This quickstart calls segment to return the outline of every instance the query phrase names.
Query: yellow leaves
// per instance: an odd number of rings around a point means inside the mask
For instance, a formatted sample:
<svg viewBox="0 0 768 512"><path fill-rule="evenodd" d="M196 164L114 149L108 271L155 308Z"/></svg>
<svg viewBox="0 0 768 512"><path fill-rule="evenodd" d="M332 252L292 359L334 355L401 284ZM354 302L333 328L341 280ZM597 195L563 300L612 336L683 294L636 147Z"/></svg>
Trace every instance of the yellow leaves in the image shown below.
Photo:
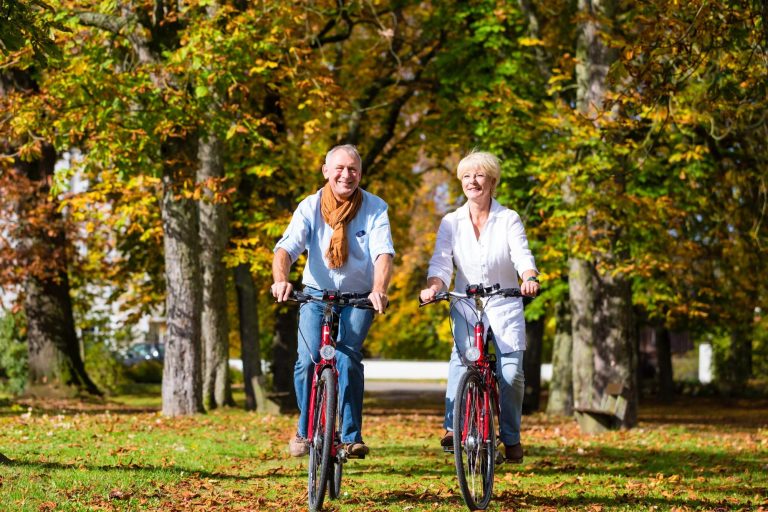
<svg viewBox="0 0 768 512"><path fill-rule="evenodd" d="M278 62L261 59L257 59L254 64L249 71L249 75L263 74L267 70L278 68L279 64Z"/></svg>
<svg viewBox="0 0 768 512"><path fill-rule="evenodd" d="M519 44L526 47L535 46L544 46L545 42L541 39L530 37L523 37L518 39Z"/></svg>
<svg viewBox="0 0 768 512"><path fill-rule="evenodd" d="M237 124L231 126L228 130L226 135L226 139L229 140L237 134L246 134L250 132L247 127Z"/></svg>
<svg viewBox="0 0 768 512"><path fill-rule="evenodd" d="M683 149L683 151L673 153L669 158L669 163L674 163L699 161L703 161L709 153L709 151L705 145L687 145L683 146L679 145L674 149ZM685 176L683 173L680 178L685 180Z"/></svg>
<svg viewBox="0 0 768 512"><path fill-rule="evenodd" d="M304 132L306 135L310 135L320 130L321 126L319 119L312 119L304 124Z"/></svg>
<svg viewBox="0 0 768 512"><path fill-rule="evenodd" d="M272 176L276 171L276 167L265 164L260 164L249 167L246 171L246 174L256 176L260 178L267 178Z"/></svg>

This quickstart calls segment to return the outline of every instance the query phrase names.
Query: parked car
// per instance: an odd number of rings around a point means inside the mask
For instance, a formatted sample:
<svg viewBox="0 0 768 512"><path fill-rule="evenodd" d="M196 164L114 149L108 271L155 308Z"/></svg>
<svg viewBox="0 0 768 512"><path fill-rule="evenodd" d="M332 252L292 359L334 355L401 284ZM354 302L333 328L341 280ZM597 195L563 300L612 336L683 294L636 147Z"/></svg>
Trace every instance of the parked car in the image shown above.
<svg viewBox="0 0 768 512"><path fill-rule="evenodd" d="M164 359L164 345L161 343L138 343L131 346L127 351L123 360L123 364L126 366L132 366L147 361L157 361L162 363Z"/></svg>
<svg viewBox="0 0 768 512"><path fill-rule="evenodd" d="M126 353L123 359L123 363L126 368L126 375L135 382L144 383L159 383L162 381L164 354L164 345L156 343L138 343L131 346Z"/></svg>

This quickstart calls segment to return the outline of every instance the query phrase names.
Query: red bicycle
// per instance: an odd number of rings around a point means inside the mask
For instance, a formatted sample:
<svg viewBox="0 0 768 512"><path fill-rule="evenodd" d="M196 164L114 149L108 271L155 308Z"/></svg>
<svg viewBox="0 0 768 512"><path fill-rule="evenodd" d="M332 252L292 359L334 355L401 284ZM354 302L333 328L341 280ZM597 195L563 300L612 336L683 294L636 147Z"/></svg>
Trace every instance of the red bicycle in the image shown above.
<svg viewBox="0 0 768 512"><path fill-rule="evenodd" d="M420 306L444 300L451 302L451 308L461 301L473 305L476 316L474 327L474 344L461 354L467 369L458 383L453 416L453 447L456 470L462 497L470 510L486 509L492 496L496 462L503 462L503 456L497 448L498 433L495 423L500 411L498 402L499 390L496 372L496 356L488 351L492 330L486 338L482 317L488 300L494 297L522 297L520 290L515 288L502 289L497 284L490 287L479 285L467 285L465 294L450 292L439 292L432 301L419 304Z"/></svg>
<svg viewBox="0 0 768 512"><path fill-rule="evenodd" d="M338 314L334 307L349 306L365 309L374 309L369 299L363 297L359 294L345 293L329 290L323 290L322 298L297 291L293 291L289 300L298 303L319 302L324 305L323 319L321 323L321 340L319 348L320 361L313 361L315 365L309 405L307 438L309 447L308 484L308 496L309 508L312 512L322 509L326 488L331 499L337 498L340 494L343 465L350 458L364 458L364 455L357 457L347 453L341 446L339 410L338 401L338 374L335 357L336 352L334 335L338 330Z"/></svg>

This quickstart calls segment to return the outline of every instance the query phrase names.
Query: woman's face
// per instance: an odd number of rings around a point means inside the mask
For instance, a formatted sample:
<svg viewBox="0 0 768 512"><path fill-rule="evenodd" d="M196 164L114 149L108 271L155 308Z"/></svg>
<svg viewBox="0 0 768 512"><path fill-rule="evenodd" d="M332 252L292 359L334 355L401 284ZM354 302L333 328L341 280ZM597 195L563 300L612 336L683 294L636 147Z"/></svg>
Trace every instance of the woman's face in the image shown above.
<svg viewBox="0 0 768 512"><path fill-rule="evenodd" d="M333 152L327 164L323 166L323 175L329 181L333 194L340 199L348 199L360 183L361 175L360 163L355 156L350 154L342 148Z"/></svg>
<svg viewBox="0 0 768 512"><path fill-rule="evenodd" d="M474 169L465 172L461 177L462 187L467 199L484 204L487 202L489 205L494 183L494 180L483 171L479 169Z"/></svg>

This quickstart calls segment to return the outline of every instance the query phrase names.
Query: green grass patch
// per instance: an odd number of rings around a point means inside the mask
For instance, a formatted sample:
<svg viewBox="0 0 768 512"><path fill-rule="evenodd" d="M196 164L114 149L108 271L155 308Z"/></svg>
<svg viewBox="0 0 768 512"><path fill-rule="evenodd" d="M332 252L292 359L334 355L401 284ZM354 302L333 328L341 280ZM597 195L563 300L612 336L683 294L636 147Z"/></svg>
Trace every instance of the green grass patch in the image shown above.
<svg viewBox="0 0 768 512"><path fill-rule="evenodd" d="M0 404L0 451L12 461L0 465L0 510L31 511L139 510L186 511L306 510L306 459L289 458L286 443L295 426L296 415L267 415L226 408L195 417L165 418L158 413L159 397L138 393L107 403L48 402L36 403L6 401ZM581 435L574 420L537 414L523 417L524 464L499 466L490 510L768 510L768 401L725 402L711 398L687 398L671 405L642 405L637 429L594 436ZM452 511L465 509L456 485L452 456L443 454L438 446L442 422L439 395L413 395L402 400L366 399L365 436L372 451L367 459L346 463L340 500L326 501L326 511Z"/></svg>

